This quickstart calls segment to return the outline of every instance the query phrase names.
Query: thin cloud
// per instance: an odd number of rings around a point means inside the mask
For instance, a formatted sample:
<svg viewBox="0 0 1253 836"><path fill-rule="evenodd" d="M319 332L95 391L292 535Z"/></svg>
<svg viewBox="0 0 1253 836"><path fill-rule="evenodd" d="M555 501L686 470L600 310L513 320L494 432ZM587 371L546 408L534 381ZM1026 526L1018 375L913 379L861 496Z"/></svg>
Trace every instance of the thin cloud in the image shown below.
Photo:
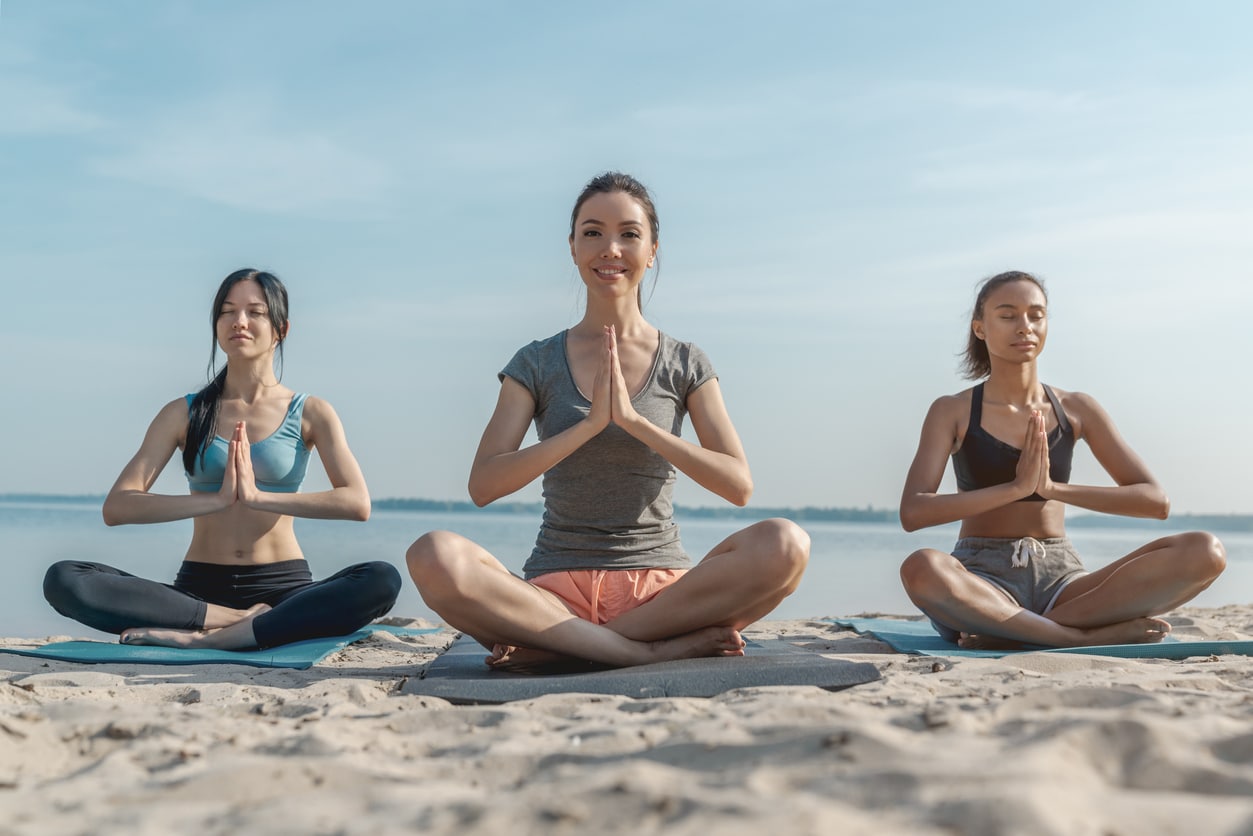
<svg viewBox="0 0 1253 836"><path fill-rule="evenodd" d="M95 130L101 126L101 119L78 103L75 91L69 87L28 76L17 74L0 74L0 112L4 112L4 118L0 120L0 135L25 136L80 134Z"/></svg>
<svg viewBox="0 0 1253 836"><path fill-rule="evenodd" d="M166 114L151 127L133 131L134 145L116 156L96 160L93 167L98 174L182 193L189 196L247 211L287 214L332 215L379 198L387 186L387 169L375 159L346 146L332 136L299 126L280 126L267 103L252 97L222 98Z"/></svg>

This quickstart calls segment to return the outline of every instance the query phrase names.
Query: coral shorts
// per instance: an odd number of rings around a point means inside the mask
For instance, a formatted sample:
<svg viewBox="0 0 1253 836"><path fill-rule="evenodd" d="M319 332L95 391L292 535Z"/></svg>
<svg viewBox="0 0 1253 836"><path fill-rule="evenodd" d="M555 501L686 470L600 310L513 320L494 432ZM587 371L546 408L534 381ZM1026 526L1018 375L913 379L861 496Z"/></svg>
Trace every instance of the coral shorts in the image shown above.
<svg viewBox="0 0 1253 836"><path fill-rule="evenodd" d="M637 570L581 570L550 572L531 579L528 583L557 595L573 615L596 624L603 624L649 601L685 574L686 569L641 569Z"/></svg>

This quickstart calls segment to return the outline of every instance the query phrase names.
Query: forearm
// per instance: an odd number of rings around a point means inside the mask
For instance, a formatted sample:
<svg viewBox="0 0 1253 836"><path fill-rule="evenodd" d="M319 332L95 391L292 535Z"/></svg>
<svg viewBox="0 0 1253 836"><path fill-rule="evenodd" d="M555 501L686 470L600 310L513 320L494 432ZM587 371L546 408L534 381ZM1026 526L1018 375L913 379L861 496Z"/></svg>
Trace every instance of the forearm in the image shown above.
<svg viewBox="0 0 1253 836"><path fill-rule="evenodd" d="M524 448L482 457L475 462L471 470L468 488L472 501L481 507L521 489L573 453L601 431L585 419L556 435Z"/></svg>
<svg viewBox="0 0 1253 836"><path fill-rule="evenodd" d="M920 492L908 494L902 498L900 513L901 523L906 532L968 519L1001 508L1030 494L1011 481L989 487L949 494L926 493Z"/></svg>
<svg viewBox="0 0 1253 836"><path fill-rule="evenodd" d="M657 426L646 419L640 417L623 429L669 462L676 468L701 486L737 506L745 506L752 496L753 484L749 466L743 458L693 444Z"/></svg>
<svg viewBox="0 0 1253 836"><path fill-rule="evenodd" d="M307 493L285 493L258 491L256 495L244 503L251 509L302 518L364 521L369 519L371 507L369 495L363 486L342 486L326 491Z"/></svg>
<svg viewBox="0 0 1253 836"><path fill-rule="evenodd" d="M223 510L228 504L219 493L192 493L185 495L173 495L153 494L141 489L113 491L107 496L102 508L102 516L106 525L141 524L159 523L204 516Z"/></svg>
<svg viewBox="0 0 1253 836"><path fill-rule="evenodd" d="M1158 485L1146 482L1117 486L1092 486L1061 483L1053 483L1044 495L1047 499L1060 501L1068 505L1084 508L1096 512L1134 517L1165 519L1169 513L1169 499Z"/></svg>

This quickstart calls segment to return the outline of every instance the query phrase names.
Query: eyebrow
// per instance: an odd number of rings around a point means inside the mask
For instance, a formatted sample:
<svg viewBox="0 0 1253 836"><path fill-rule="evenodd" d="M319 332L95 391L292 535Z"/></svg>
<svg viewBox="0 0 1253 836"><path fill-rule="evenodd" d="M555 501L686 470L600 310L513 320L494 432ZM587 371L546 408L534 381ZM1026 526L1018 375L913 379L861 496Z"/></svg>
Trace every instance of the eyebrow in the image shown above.
<svg viewBox="0 0 1253 836"><path fill-rule="evenodd" d="M1020 306L1010 303L1003 303L995 306L994 310L1010 309L1013 310L1018 308ZM1029 309L1045 310L1046 306L1042 304L1033 303L1026 306Z"/></svg>
<svg viewBox="0 0 1253 836"><path fill-rule="evenodd" d="M604 222L594 218L589 218L584 220L581 225L585 226L590 225L603 226L607 225ZM620 226L634 226L643 228L644 224L636 220L629 220L621 222Z"/></svg>

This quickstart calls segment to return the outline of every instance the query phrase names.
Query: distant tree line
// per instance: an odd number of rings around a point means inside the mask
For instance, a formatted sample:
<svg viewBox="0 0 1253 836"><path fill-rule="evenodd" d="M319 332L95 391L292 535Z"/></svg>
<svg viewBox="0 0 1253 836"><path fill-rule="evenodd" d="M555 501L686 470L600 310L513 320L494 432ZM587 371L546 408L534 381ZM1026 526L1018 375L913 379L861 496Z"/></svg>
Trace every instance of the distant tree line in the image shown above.
<svg viewBox="0 0 1253 836"><path fill-rule="evenodd" d="M680 518L697 519L758 519L766 517L781 517L797 521L898 523L898 512L894 509L867 507L862 508L782 507L728 507L676 506L675 511ZM1068 518L1067 525L1074 527L1128 528L1158 527L1171 530L1188 529L1235 532L1253 532L1253 515L1239 514L1175 514L1166 521L1098 514L1078 514ZM411 511L441 513L507 513L540 515L544 506L539 502L494 502L489 509L481 509L468 501L422 499L418 498L388 498L373 500L373 509L380 511ZM0 502L31 503L98 504L103 502L104 495L14 494L0 494Z"/></svg>

